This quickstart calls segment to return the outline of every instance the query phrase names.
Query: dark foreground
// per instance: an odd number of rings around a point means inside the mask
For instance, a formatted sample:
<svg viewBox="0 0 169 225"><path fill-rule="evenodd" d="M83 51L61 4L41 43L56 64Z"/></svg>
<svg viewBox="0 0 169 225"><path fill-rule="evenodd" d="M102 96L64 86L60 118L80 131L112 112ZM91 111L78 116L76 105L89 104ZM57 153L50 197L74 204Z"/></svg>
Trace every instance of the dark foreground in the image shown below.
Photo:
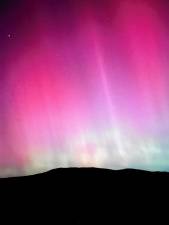
<svg viewBox="0 0 169 225"><path fill-rule="evenodd" d="M68 220L67 224L96 224L96 220L102 220L104 224L110 224L105 221L110 219L112 225L116 219L120 222L125 219L126 223L133 221L136 225L139 220L142 224L146 223L144 219L147 215L151 218L156 218L157 214L155 213L154 209L161 209L164 205L168 204L167 196L169 191L169 173L149 172L129 169L116 171L103 169L89 168L72 168L68 169L58 169L40 174L25 177L9 178L0 179L1 207L1 217L5 211L10 216L4 217L7 221L13 213L16 222L18 219L24 222L22 216L26 214L26 221L33 213L38 219L46 220L46 224L53 224L51 221L55 220L55 224L63 224L58 221L60 217L62 221ZM92 217L92 223L88 223L90 219L87 218ZM165 203L159 203L159 200L165 201ZM102 212L106 210L106 217ZM14 208L18 212L14 214Z"/></svg>

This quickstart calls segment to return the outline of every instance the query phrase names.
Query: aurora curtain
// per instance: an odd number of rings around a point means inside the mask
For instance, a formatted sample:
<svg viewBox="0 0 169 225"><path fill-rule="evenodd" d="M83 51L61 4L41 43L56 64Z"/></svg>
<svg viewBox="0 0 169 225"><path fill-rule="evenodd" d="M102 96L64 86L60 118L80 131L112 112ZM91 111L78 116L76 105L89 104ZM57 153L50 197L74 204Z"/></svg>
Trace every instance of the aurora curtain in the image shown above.
<svg viewBox="0 0 169 225"><path fill-rule="evenodd" d="M169 51L169 2L165 0L47 0L4 0L0 5L0 176L9 176L34 173L60 167L94 167L115 169L126 168L134 168L165 171L169 171L169 73L168 63Z"/></svg>

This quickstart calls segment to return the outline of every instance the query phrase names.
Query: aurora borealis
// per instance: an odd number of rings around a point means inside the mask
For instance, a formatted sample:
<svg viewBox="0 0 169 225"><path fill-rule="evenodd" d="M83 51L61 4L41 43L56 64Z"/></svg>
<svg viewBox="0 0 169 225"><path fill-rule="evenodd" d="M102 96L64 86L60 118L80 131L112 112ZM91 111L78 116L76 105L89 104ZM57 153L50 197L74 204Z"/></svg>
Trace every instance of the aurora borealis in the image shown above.
<svg viewBox="0 0 169 225"><path fill-rule="evenodd" d="M169 2L165 0L47 0L5 0L0 3L0 177L5 174L10 175L17 173L28 174L59 167L94 167L115 169L126 168L138 168L146 170L152 170L169 171L169 93L168 89L169 81L169 40Z"/></svg>

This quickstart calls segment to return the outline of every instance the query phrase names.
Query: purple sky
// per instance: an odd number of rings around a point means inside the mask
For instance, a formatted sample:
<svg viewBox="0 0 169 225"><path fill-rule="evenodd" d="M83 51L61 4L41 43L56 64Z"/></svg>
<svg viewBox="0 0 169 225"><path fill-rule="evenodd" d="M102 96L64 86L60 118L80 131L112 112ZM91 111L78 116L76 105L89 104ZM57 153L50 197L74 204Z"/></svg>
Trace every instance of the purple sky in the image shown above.
<svg viewBox="0 0 169 225"><path fill-rule="evenodd" d="M24 170L36 167L36 160L41 164L56 166L55 161L60 160L60 165L68 166L75 162L79 165L94 165L100 167L139 167L147 169L168 169L167 164L169 160L169 143L168 139L169 131L169 93L168 89L169 81L168 73L169 47L168 39L169 35L169 2L165 0L160 1L152 0L80 0L13 0L7 0L0 4L0 168L18 167ZM105 136L108 132L110 136L109 144ZM42 162L46 156L49 160Z"/></svg>

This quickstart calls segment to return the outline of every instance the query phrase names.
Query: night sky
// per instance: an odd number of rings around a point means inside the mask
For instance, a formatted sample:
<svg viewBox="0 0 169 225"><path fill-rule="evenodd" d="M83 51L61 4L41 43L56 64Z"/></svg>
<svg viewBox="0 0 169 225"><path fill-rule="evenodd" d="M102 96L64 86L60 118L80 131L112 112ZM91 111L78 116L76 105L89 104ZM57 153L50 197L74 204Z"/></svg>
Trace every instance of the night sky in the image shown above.
<svg viewBox="0 0 169 225"><path fill-rule="evenodd" d="M123 168L137 168L147 170L169 171L169 36L169 0L163 0L13 0L2 0L0 4L0 176L11 175L17 173L29 174L54 168L63 167L87 167L92 166L102 168L118 169Z"/></svg>

